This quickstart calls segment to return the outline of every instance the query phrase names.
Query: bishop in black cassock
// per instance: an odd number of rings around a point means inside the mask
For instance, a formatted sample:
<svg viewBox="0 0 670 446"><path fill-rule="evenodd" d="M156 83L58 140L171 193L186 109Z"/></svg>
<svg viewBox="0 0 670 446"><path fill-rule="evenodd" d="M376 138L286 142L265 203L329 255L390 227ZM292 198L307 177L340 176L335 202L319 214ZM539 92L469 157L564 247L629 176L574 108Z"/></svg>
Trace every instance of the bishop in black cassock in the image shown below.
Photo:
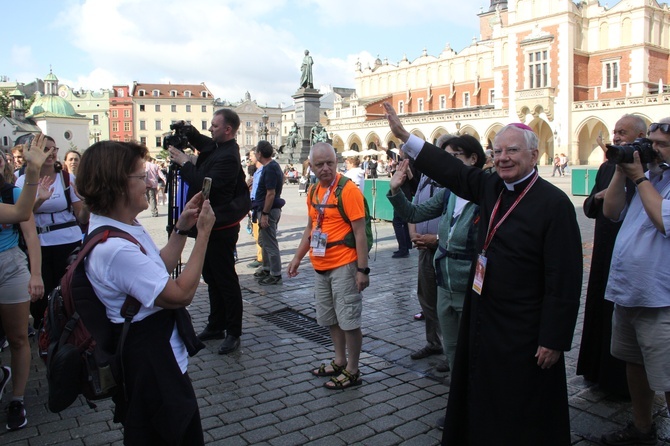
<svg viewBox="0 0 670 446"><path fill-rule="evenodd" d="M536 175L537 148L527 146L529 128L503 128L494 141L494 150L503 150L495 159L497 173L490 173L468 167L432 144L423 143L414 166L461 197L479 204L481 218L478 242L480 249L484 246L494 207L500 196L500 205L493 222L494 226L530 184L525 195L498 228L486 251L487 262L481 295L471 289L466 297L460 330L442 443L449 446L478 445L550 446L571 444L565 366L563 352L570 350L579 307L582 279L582 258L581 239L574 207L564 192ZM412 157L416 143L404 129L391 106L384 104L394 136L410 142L404 146ZM497 146L498 137L504 133L505 143ZM508 150L513 147L520 149L516 154Z"/></svg>

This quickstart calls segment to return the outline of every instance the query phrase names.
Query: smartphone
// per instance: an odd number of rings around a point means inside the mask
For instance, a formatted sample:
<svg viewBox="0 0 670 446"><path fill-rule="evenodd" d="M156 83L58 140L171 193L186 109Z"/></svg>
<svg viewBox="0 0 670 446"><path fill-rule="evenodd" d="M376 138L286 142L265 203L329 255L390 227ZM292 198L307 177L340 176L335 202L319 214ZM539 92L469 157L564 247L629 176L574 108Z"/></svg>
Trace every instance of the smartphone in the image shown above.
<svg viewBox="0 0 670 446"><path fill-rule="evenodd" d="M209 177L205 177L203 181L202 189L202 193L205 200L209 199L211 188L212 179Z"/></svg>

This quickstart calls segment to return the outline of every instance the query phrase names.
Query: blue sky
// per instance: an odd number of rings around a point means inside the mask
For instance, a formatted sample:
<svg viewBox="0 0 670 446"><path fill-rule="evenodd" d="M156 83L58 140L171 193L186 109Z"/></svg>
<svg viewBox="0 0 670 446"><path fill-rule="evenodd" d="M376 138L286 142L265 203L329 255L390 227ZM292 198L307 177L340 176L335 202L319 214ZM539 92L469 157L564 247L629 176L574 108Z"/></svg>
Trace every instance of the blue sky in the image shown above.
<svg viewBox="0 0 670 446"><path fill-rule="evenodd" d="M0 74L21 82L29 82L48 73L50 64L62 84L88 89L110 88L112 84L130 84L137 82L206 83L215 96L232 101L240 100L248 90L260 105L290 104L298 85L303 50L309 49L314 61L315 87L330 86L354 87L354 64L358 58L364 66L378 56L395 64L406 55L411 62L426 48L429 55L438 55L448 42L457 52L468 46L479 33L478 11L489 8L490 0L92 0L11 0L3 5L4 17L23 18L16 21L4 20L0 32L3 44L0 48Z"/></svg>

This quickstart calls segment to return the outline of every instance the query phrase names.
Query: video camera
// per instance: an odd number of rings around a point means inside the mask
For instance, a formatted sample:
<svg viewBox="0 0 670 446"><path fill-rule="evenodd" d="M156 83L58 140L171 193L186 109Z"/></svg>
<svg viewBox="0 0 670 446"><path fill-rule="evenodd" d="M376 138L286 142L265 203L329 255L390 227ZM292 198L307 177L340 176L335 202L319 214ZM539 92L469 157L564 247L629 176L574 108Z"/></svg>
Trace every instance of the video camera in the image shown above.
<svg viewBox="0 0 670 446"><path fill-rule="evenodd" d="M183 120L170 125L170 129L174 132L164 136L163 143L163 148L167 149L170 145L182 151L189 145L188 135L193 134L194 128L190 124L186 124Z"/></svg>
<svg viewBox="0 0 670 446"><path fill-rule="evenodd" d="M652 162L657 159L657 154L652 145L652 141L647 138L637 138L634 142L626 145L616 146L618 145L606 145L607 150L605 155L608 161L614 164L629 163L633 163L634 161L633 155L635 151L639 152L640 162L644 164Z"/></svg>

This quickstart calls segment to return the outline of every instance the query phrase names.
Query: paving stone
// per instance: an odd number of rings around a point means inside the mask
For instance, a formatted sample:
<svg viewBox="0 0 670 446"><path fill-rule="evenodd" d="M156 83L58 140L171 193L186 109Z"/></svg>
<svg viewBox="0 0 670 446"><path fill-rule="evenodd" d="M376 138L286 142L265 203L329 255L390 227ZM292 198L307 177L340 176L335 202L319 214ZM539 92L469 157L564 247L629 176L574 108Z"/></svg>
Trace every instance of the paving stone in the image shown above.
<svg viewBox="0 0 670 446"><path fill-rule="evenodd" d="M259 442L269 440L276 437L281 434L279 430L273 426L267 426L260 428L245 432L240 435L251 444L256 444Z"/></svg>

